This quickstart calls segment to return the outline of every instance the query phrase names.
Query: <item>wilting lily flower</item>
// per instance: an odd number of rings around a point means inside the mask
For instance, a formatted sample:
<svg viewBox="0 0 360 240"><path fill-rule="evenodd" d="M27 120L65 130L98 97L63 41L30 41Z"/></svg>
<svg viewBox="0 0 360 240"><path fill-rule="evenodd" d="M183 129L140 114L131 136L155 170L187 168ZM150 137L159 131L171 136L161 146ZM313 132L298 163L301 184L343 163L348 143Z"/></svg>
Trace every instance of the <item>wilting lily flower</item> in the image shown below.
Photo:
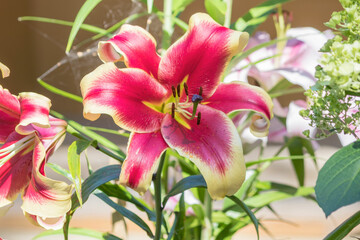
<svg viewBox="0 0 360 240"><path fill-rule="evenodd" d="M269 90L277 84L281 80L285 78L293 84L298 85L306 89L315 84L315 68L318 64L320 56L319 50L326 42L330 37L331 33L323 33L313 28L307 27L302 28L293 28L286 31L286 37L297 37L294 39L289 39L280 51L276 44L258 50L251 54L245 59L239 63L225 79L225 83L235 80L247 81L248 77L254 78L263 89ZM249 41L249 43L245 50L249 49L263 43L270 41L270 35L265 32L257 32ZM254 65L250 64L257 63Z"/></svg>
<svg viewBox="0 0 360 240"><path fill-rule="evenodd" d="M196 14L191 17L188 32L168 49L162 58L156 52L156 43L153 37L142 28L125 24L118 34L108 41L99 43L98 55L105 63L83 78L81 82L81 88L84 99L84 117L90 120L97 120L101 114L110 114L117 125L132 132L128 145L128 154L121 171L120 182L143 194L151 184L152 175L158 166L161 154L169 147L176 150L180 154L194 162L206 180L211 198L218 199L234 194L240 187L245 177L245 169L241 141L234 125L226 114L236 111L251 110L255 112L252 123L252 133L259 136L265 136L268 131L269 120L272 116L272 103L270 97L262 89L243 83L220 84L220 81L225 68L230 59L244 48L248 40L248 34L231 30L218 24L206 14ZM119 69L113 62L124 61L127 68Z"/></svg>
<svg viewBox="0 0 360 240"><path fill-rule="evenodd" d="M50 100L44 96L34 93L20 93L18 98L0 86L0 144L3 144L0 149L0 206L5 208L13 202L17 198L18 194L22 194L23 203L21 208L28 219L29 219L35 224L40 225L48 229L60 229L65 219L65 215L71 206L71 198L72 186L60 181L53 180L46 177L44 169L48 158L62 141L65 136L66 126L66 122L49 116ZM46 218L55 218L56 222L52 224L45 222Z"/></svg>

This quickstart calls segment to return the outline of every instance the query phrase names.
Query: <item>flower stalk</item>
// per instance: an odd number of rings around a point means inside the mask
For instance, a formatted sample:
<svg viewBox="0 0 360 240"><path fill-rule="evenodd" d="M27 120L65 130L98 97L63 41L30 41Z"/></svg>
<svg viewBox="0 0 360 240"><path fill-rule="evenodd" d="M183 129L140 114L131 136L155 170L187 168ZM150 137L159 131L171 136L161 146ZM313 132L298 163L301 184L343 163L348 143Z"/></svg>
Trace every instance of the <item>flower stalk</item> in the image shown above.
<svg viewBox="0 0 360 240"><path fill-rule="evenodd" d="M155 202L156 222L156 228L155 233L154 240L160 240L161 238L161 228L163 216L162 213L163 208L161 204L162 204L161 193L161 175L165 160L166 156L166 150L162 155L160 161L158 169L156 173L153 182L154 180Z"/></svg>

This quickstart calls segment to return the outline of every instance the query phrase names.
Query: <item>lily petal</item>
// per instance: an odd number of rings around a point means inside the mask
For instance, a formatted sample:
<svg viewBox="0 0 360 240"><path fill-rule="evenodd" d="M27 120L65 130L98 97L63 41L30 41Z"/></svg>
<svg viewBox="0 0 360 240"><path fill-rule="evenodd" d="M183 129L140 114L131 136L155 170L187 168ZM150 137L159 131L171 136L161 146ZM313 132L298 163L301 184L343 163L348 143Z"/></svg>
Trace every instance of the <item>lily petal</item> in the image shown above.
<svg viewBox="0 0 360 240"><path fill-rule="evenodd" d="M264 137L267 135L270 124L270 120L273 116L272 110L273 104L269 95L262 89L258 87L242 82L233 82L231 83L223 83L219 85L216 91L213 96L208 99L204 104L211 107L222 111L227 114L236 111L252 111L256 112L252 119L252 123L250 129L254 136L260 137Z"/></svg>
<svg viewBox="0 0 360 240"><path fill-rule="evenodd" d="M159 81L169 88L180 84L187 79L187 83L189 90L190 97L194 94L198 94L202 86L204 99L210 97L214 92L221 79L221 77L227 64L233 56L243 50L248 41L249 35L245 33L231 30L220 25L213 20L209 15L202 13L196 13L190 19L188 32L168 49L161 61L159 67Z"/></svg>
<svg viewBox="0 0 360 240"><path fill-rule="evenodd" d="M5 142L7 137L13 132L16 126L19 122L20 116L20 105L18 100L17 97L13 96L7 89L3 89L1 85L0 86L0 127L1 125L0 132L0 144L4 143Z"/></svg>
<svg viewBox="0 0 360 240"><path fill-rule="evenodd" d="M23 196L23 203L22 208L24 212L44 218L57 218L61 217L71 209L71 198L73 186L60 181L53 180L46 177L44 170L45 164L49 155L53 151L49 148L47 153L39 138L35 136L35 147L33 153L33 163L32 174L29 186L25 190Z"/></svg>
<svg viewBox="0 0 360 240"><path fill-rule="evenodd" d="M118 126L124 129L141 133L148 132L153 132L160 129L162 119L164 115L160 110L162 102L168 97L169 93L165 88L152 77L142 70L138 69L124 69L120 70L112 63L107 63L100 66L92 72L84 77L80 84L83 97L84 111L83 113L85 118L93 121L99 118L100 114L106 114L110 115Z"/></svg>
<svg viewBox="0 0 360 240"><path fill-rule="evenodd" d="M316 130L315 128L310 126L310 120L307 120L302 117L301 116L299 111L304 110L308 107L307 106L306 102L302 100L298 100L290 102L289 107L289 111L286 120L286 127L288 134L289 138L290 137L298 136L306 138L303 134L303 131L308 130L310 131L310 137L314 139Z"/></svg>
<svg viewBox="0 0 360 240"><path fill-rule="evenodd" d="M207 184L209 193L213 199L221 199L228 195L232 195L240 188L245 177L245 165L243 155L241 140L234 125L225 113L207 106L201 105L197 108L201 113L201 122L197 126L197 119L191 120L183 119L191 129L186 128L183 124L178 123L171 115L167 114L163 121L161 129L162 134L167 144L181 155L188 158L194 162L204 177Z"/></svg>
<svg viewBox="0 0 360 240"><path fill-rule="evenodd" d="M2 78L5 78L9 76L10 74L10 69L6 66L0 62L0 71L2 74Z"/></svg>
<svg viewBox="0 0 360 240"><path fill-rule="evenodd" d="M120 176L120 184L128 186L132 188L141 194L144 194L151 184L152 176L158 167L161 154L169 147L165 142L160 132L160 131L151 133L145 133L141 134L137 133L132 133L129 139L128 148L128 154L122 166L122 170Z"/></svg>
<svg viewBox="0 0 360 240"><path fill-rule="evenodd" d="M33 141L29 137L25 137L14 132L8 136L8 138L4 145L0 149L0 207L2 207L12 203L17 197L28 185L30 180L32 165L32 151ZM27 138L28 144L23 143L19 146L17 145L23 138Z"/></svg>
<svg viewBox="0 0 360 240"><path fill-rule="evenodd" d="M124 24L121 28L118 34L111 39L107 41L103 41L99 42L98 49L98 54L100 58L103 62L109 62L124 61L127 67L132 68L139 68L143 70L149 74L157 78L158 68L160 60L160 56L156 52L156 42L152 35L142 28L141 27Z"/></svg>
<svg viewBox="0 0 360 240"><path fill-rule="evenodd" d="M24 92L19 94L19 98L21 110L20 123L16 127L16 131L20 134L25 135L35 131L33 125L43 128L50 128L49 119L49 113L51 105L51 101L46 97L42 95L30 92Z"/></svg>

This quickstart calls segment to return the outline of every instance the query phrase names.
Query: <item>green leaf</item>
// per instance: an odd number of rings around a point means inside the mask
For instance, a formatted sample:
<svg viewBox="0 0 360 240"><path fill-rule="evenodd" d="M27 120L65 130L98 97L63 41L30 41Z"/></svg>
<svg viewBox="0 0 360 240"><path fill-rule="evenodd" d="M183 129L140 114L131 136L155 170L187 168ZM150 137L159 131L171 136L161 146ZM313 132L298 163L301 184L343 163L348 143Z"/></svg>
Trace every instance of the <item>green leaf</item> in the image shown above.
<svg viewBox="0 0 360 240"><path fill-rule="evenodd" d="M81 134L80 136L78 133L79 132L86 136L86 140L92 141L92 146L107 154L117 160L121 162L124 160L126 155L123 152L117 145L108 139L92 131L81 124L69 119L68 119L63 115L59 113L52 110L51 109L50 114L58 118L65 120L68 124L68 126L67 131L79 138L83 138ZM110 152L106 149L104 149L96 143L99 143L103 145L116 153L116 156L114 153Z"/></svg>
<svg viewBox="0 0 360 240"><path fill-rule="evenodd" d="M245 211L250 218L253 223L257 233L257 239L259 239L259 232L258 228L259 226L258 221L253 213L248 207L246 204L236 197L234 196L227 196L227 198L231 199L233 201Z"/></svg>
<svg viewBox="0 0 360 240"><path fill-rule="evenodd" d="M136 207L142 211L145 211L148 216L149 220L154 221L156 221L156 217L155 213L151 210L143 200L139 198L136 198L129 193L127 189L123 186L117 184L105 183L99 187L100 190L110 197L114 197L134 204Z"/></svg>
<svg viewBox="0 0 360 240"><path fill-rule="evenodd" d="M360 200L360 141L357 141L342 148L332 155L322 168L319 173L315 188L316 196L318 203L323 210L326 216L328 216L333 212L341 207L351 204Z"/></svg>
<svg viewBox="0 0 360 240"><path fill-rule="evenodd" d="M137 215L131 211L124 207L117 204L113 201L105 194L101 192L97 193L94 194L125 217L132 221L133 222L145 231L150 238L152 238L154 237L152 232L148 225Z"/></svg>
<svg viewBox="0 0 360 240"><path fill-rule="evenodd" d="M90 146L91 142L84 140L78 140L76 141L75 141L69 146L68 151L68 161L69 171L72 177L76 192L80 205L82 205L81 190L81 169L80 158L80 154Z"/></svg>
<svg viewBox="0 0 360 240"><path fill-rule="evenodd" d="M82 24L86 18L91 12L102 0L86 0L86 1L82 6L79 11L75 19L74 24L71 30L66 48L66 53L70 53L69 52L72 46L74 40Z"/></svg>
<svg viewBox="0 0 360 240"><path fill-rule="evenodd" d="M202 175L194 175L185 178L181 180L173 186L173 187L168 194L164 197L163 202L163 206L167 205L166 204L166 203L170 197L178 194L183 192L188 189L198 187L205 187L207 186L205 181Z"/></svg>
<svg viewBox="0 0 360 240"><path fill-rule="evenodd" d="M205 0L204 5L205 3L205 7L209 15L217 22L222 25L224 24L226 11L227 7L226 3L221 0Z"/></svg>
<svg viewBox="0 0 360 240"><path fill-rule="evenodd" d="M256 178L258 177L258 173L252 173L251 176L244 181L241 187L241 188L233 195L242 200L243 200L246 195L246 193L253 183ZM234 202L227 198L224 199L223 208L225 211L230 208L234 205ZM247 175L248 177L248 173L249 173L248 171Z"/></svg>
<svg viewBox="0 0 360 240"><path fill-rule="evenodd" d="M239 31L245 31L250 33L250 34L256 29L258 25L264 22L267 18L279 4L281 4L289 1L291 0L267 0L259 5L250 9L247 13L236 21L235 24L234 28Z"/></svg>
<svg viewBox="0 0 360 240"><path fill-rule="evenodd" d="M294 137L289 140L285 141L288 142L288 148L290 155L304 155L303 149L302 138L300 137ZM304 162L304 158L301 159L291 160L300 186L304 186L305 169Z"/></svg>
<svg viewBox="0 0 360 240"><path fill-rule="evenodd" d="M106 240L121 240L121 238L116 237L116 236L109 233L104 233L96 231L91 229L79 228L69 228L69 233L74 235L78 235L82 236L91 237L95 239ZM61 235L63 234L63 230L61 229L59 230L48 230L41 233L37 235L33 238L31 239L34 240L39 239L48 236L57 235Z"/></svg>
<svg viewBox="0 0 360 240"><path fill-rule="evenodd" d="M104 167L97 170L92 174L83 182L82 187L82 193L81 191L82 199L83 203L85 203L89 197L92 192L97 188L103 184L108 182L112 180L118 179L120 174L121 169L121 165L110 165L105 167ZM77 197L74 193L72 197L72 202L71 213L73 213L79 206L79 202Z"/></svg>
<svg viewBox="0 0 360 240"><path fill-rule="evenodd" d="M184 197L184 193L180 196L179 207L180 210L178 214L178 219L175 225L175 223L174 222L175 227L175 231L174 240L182 240L184 239L185 231L185 216L186 210Z"/></svg>
<svg viewBox="0 0 360 240"><path fill-rule="evenodd" d="M186 7L193 2L195 1L193 0L173 0L172 7L172 11L176 13L185 10Z"/></svg>
<svg viewBox="0 0 360 240"><path fill-rule="evenodd" d="M294 188L293 189L297 191L293 191L292 189L280 189L277 191L267 191L263 193L258 194L252 197L245 200L245 203L249 206L255 208L260 208L265 206L273 202L289 198L296 196L307 196L313 193L314 193L314 189L311 187L299 187L298 189Z"/></svg>
<svg viewBox="0 0 360 240"><path fill-rule="evenodd" d="M345 236L354 228L360 224L360 210L350 217L335 229L324 238L324 240L339 240L344 239Z"/></svg>
<svg viewBox="0 0 360 240"><path fill-rule="evenodd" d="M56 24L60 25L69 26L73 26L74 24L73 22L56 19L50 18L41 17L31 16L24 16L18 18L18 21L35 21L39 22ZM98 34L106 34L106 30L92 25L85 24L81 24L80 27L80 29L90 32Z"/></svg>

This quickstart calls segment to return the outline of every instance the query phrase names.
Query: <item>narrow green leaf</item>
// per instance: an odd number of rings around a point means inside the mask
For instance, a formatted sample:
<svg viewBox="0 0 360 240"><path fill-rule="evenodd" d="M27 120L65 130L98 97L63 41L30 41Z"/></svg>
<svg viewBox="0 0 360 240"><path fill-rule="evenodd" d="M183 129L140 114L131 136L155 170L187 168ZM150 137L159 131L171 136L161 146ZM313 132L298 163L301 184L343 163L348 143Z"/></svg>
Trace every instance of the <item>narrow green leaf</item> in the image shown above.
<svg viewBox="0 0 360 240"><path fill-rule="evenodd" d="M258 25L264 22L267 18L269 14L271 14L273 9L277 8L278 5L289 1L291 0L267 0L259 5L250 9L247 13L236 21L235 25L235 29L239 31L245 31L251 33L255 30Z"/></svg>
<svg viewBox="0 0 360 240"><path fill-rule="evenodd" d="M226 3L221 0L205 0L204 5L205 3L205 7L209 15L217 22L222 25L224 24L226 11L227 7Z"/></svg>
<svg viewBox="0 0 360 240"><path fill-rule="evenodd" d="M60 25L69 26L73 26L74 24L73 22L56 19L50 18L41 17L31 16L24 16L18 18L18 21L35 21L39 22L56 24ZM90 32L98 34L106 34L106 30L92 25L86 24L81 24L80 27L80 29Z"/></svg>
<svg viewBox="0 0 360 240"><path fill-rule="evenodd" d="M304 155L302 142L301 137L294 137L290 139L285 142L288 142L288 148L290 155ZM293 160L291 160L291 161L295 171L298 181L300 186L304 186L305 172L304 158L301 159Z"/></svg>
<svg viewBox="0 0 360 240"><path fill-rule="evenodd" d="M53 171L65 177L71 181L73 180L71 179L73 179L71 175L68 171L56 164L51 163L47 162L49 163L46 163L46 166L50 167Z"/></svg>
<svg viewBox="0 0 360 240"><path fill-rule="evenodd" d="M178 219L175 226L175 231L174 240L182 240L184 239L185 231L185 216L186 210L184 197L184 193L183 193L180 198L179 205L179 210L180 208Z"/></svg>
<svg viewBox="0 0 360 240"><path fill-rule="evenodd" d="M111 165L104 167L97 170L92 174L83 182L82 187L82 192L81 192L83 203L85 203L89 197L92 192L97 188L103 184L108 182L112 180L118 179L120 174L121 169L121 165ZM72 204L71 213L73 213L79 206L79 202L77 197L76 194L73 194L72 199Z"/></svg>
<svg viewBox="0 0 360 240"><path fill-rule="evenodd" d="M75 130L74 135L76 135L76 131L81 133L87 136L87 140L92 141L92 146L96 147L94 148L98 148L101 146L97 146L97 142L108 148L118 154L116 155L112 154L106 150L102 149L107 154L113 157L121 162L124 160L126 155L124 153L118 146L108 139L92 131L81 124L74 121L66 118L65 116L60 113L51 110L51 115L64 120L68 123L68 131L71 131L71 127ZM82 137L80 136L76 136L80 138Z"/></svg>
<svg viewBox="0 0 360 240"><path fill-rule="evenodd" d="M307 196L314 193L314 189L311 187L300 187L296 190L295 194L294 192L282 190L280 189L276 191L267 191L263 193L260 193L252 197L245 200L245 203L249 206L255 208L260 208L265 206L273 202L289 198L296 196Z"/></svg>
<svg viewBox="0 0 360 240"><path fill-rule="evenodd" d="M103 192L108 196L117 198L134 204L136 207L142 211L145 211L148 216L149 220L154 221L156 221L156 216L155 214L150 208L142 199L138 198L136 198L128 192L128 190L123 186L116 184L107 183L100 186L99 189Z"/></svg>
<svg viewBox="0 0 360 240"><path fill-rule="evenodd" d="M243 200L246 194L246 193L253 183L254 181L258 176L258 174L253 172L252 170L250 177L248 177L248 175L251 173L249 172L247 170L247 178L244 182L241 187L234 195L235 196L241 200ZM223 210L227 211L226 210L231 208L234 204L234 202L227 198L225 198L224 201L223 206Z"/></svg>
<svg viewBox="0 0 360 240"><path fill-rule="evenodd" d="M315 188L317 201L327 217L333 212L341 207L351 204L360 200L360 141L357 141L342 148L332 155L322 168L319 173Z"/></svg>
<svg viewBox="0 0 360 240"><path fill-rule="evenodd" d="M75 19L74 24L71 30L66 48L66 52L67 54L70 50L72 46L74 40L80 28L80 27L86 18L91 12L102 0L86 0L86 1L82 6L79 11Z"/></svg>
<svg viewBox="0 0 360 240"><path fill-rule="evenodd" d="M346 220L330 233L323 239L325 240L341 240L354 228L360 224L360 211L357 212Z"/></svg>
<svg viewBox="0 0 360 240"><path fill-rule="evenodd" d="M83 140L78 140L76 141L75 141L69 146L68 151L68 161L69 171L72 177L74 185L75 185L75 190L81 207L82 204L81 191L81 172L80 155L83 151L89 147L91 143L89 141Z"/></svg>
<svg viewBox="0 0 360 240"><path fill-rule="evenodd" d="M167 205L166 204L166 203L170 197L178 194L183 192L188 189L198 187L205 187L207 186L205 181L202 175L194 175L185 178L181 180L173 186L173 187L168 194L164 197L163 202L163 206Z"/></svg>
<svg viewBox="0 0 360 240"><path fill-rule="evenodd" d="M152 232L148 225L137 215L131 211L124 207L117 204L113 201L106 195L104 193L100 192L101 193L96 193L94 194L125 217L127 218L133 222L145 231L149 237L153 238L154 237Z"/></svg>
<svg viewBox="0 0 360 240"><path fill-rule="evenodd" d="M116 237L116 236L109 233L104 233L96 231L91 229L79 228L69 228L69 233L73 235L77 235L89 237L96 239L105 240L121 240L121 238ZM44 237L56 235L62 235L63 233L62 229L58 230L48 230L41 233L35 236L32 240L36 240Z"/></svg>
<svg viewBox="0 0 360 240"><path fill-rule="evenodd" d="M82 103L82 97L75 95L57 88L43 81L42 79L38 78L37 80L40 85L49 91L56 94L72 100Z"/></svg>
<svg viewBox="0 0 360 240"><path fill-rule="evenodd" d="M229 198L242 208L247 214L250 218L253 223L257 233L257 239L259 239L259 231L258 227L259 227L258 221L253 213L248 207L246 204L236 197L234 196L227 196L227 198Z"/></svg>

